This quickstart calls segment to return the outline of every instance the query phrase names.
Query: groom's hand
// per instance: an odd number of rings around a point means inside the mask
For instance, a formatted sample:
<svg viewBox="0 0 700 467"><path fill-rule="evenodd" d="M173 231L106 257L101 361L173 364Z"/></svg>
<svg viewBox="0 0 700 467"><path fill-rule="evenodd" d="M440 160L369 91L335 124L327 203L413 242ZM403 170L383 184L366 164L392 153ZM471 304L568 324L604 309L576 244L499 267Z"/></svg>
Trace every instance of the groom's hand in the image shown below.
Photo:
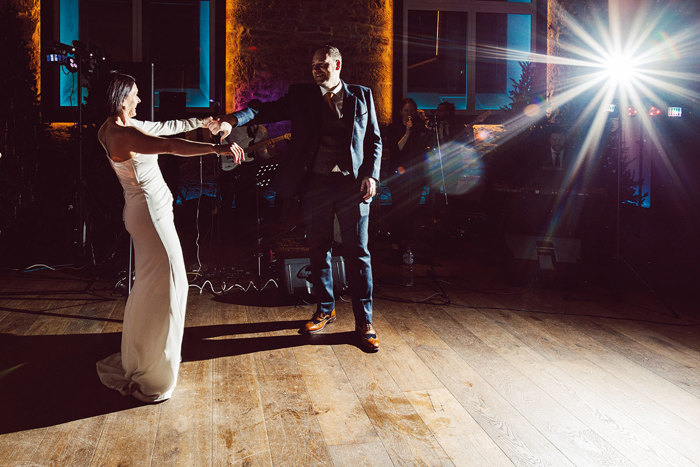
<svg viewBox="0 0 700 467"><path fill-rule="evenodd" d="M377 187L377 182L374 178L370 177L364 177L362 180L360 191L363 192L363 200L366 201L372 199L376 195Z"/></svg>
<svg viewBox="0 0 700 467"><path fill-rule="evenodd" d="M205 126L210 130L213 135L219 135L223 141L231 132L233 127L229 122L217 119L213 120Z"/></svg>

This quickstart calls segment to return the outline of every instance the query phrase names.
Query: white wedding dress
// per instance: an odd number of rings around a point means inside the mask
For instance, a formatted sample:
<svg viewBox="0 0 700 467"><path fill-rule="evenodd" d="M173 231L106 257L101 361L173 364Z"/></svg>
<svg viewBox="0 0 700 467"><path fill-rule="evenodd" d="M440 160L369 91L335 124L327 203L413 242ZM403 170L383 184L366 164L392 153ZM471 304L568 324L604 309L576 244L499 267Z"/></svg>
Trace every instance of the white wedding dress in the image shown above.
<svg viewBox="0 0 700 467"><path fill-rule="evenodd" d="M137 154L122 163L109 160L123 188L125 201L123 217L126 228L133 238L135 257L135 281L127 301L124 314L121 351L98 362L97 371L102 383L124 395L131 395L144 402L156 402L170 398L177 382L188 292L188 282L180 242L173 222L173 197L162 176L158 163L158 154ZM130 120L130 125L154 136L170 135L192 130L201 126L196 118L157 122Z"/></svg>

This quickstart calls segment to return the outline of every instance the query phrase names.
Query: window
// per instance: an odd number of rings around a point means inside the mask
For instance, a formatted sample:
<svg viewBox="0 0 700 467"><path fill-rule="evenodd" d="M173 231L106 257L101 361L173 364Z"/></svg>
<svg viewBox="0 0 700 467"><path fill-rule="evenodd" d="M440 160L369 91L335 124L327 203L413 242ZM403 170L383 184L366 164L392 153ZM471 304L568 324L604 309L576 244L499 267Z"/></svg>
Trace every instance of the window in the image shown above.
<svg viewBox="0 0 700 467"><path fill-rule="evenodd" d="M119 63L144 61L155 63L155 103L157 107L159 91L185 91L187 108L206 108L210 107L211 73L211 53L210 0L56 0L58 4L58 36L60 43L71 44L73 40L79 40L91 49L98 49L113 62ZM58 105L64 109L77 106L77 74L62 71L59 76Z"/></svg>
<svg viewBox="0 0 700 467"><path fill-rule="evenodd" d="M507 58L498 52L509 50L528 54L533 50L536 13L536 0L507 1L503 0L405 0L403 14L404 35L403 54L403 88L407 97L413 98L421 109L435 109L441 101L452 102L458 110L474 113L485 110L498 109L509 103L508 94L513 87L512 80L518 80L520 73L519 61L523 58Z"/></svg>

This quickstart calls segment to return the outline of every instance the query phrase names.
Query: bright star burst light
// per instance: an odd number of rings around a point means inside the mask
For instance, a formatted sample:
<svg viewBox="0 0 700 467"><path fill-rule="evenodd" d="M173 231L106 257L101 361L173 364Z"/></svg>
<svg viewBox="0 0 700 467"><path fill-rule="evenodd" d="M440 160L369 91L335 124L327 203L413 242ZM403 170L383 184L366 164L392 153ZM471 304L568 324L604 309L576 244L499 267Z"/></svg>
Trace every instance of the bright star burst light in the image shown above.
<svg viewBox="0 0 700 467"><path fill-rule="evenodd" d="M547 231L550 236L556 233L559 220L568 209L576 194L571 189L574 181L580 176L590 179L592 173L580 173L595 167L586 160L597 157L611 109L621 109L618 118L639 117L650 142L655 145L670 174L674 173L661 136L644 110L637 115L637 109L649 109L652 105L664 109L677 105L691 107L699 104L700 36L696 24L699 8L694 0L681 0L659 4L648 0L634 1L634 10L622 12L620 7L624 0L609 1L609 10L594 13L592 21L581 23L563 11L562 22L568 38L559 43L561 55L538 54L490 46L477 46L479 55L486 59L524 61L559 67L565 77L556 87L556 92L548 102L536 101L526 107L521 115L516 115L504 123L505 130L493 138L490 150L516 136L556 110L571 104L576 110L570 129L582 142L577 148L573 163L560 187L555 216ZM442 165L435 161L436 156L427 154L427 174L434 187L441 187L443 178L445 191L455 194L451 187L463 186L469 191L480 185L483 172L481 152L458 150L453 143L444 145ZM478 147L481 137L477 133L473 141ZM449 183L467 178L468 184ZM464 166L471 168L465 176ZM675 185L682 189L683 183Z"/></svg>
<svg viewBox="0 0 700 467"><path fill-rule="evenodd" d="M579 22L562 10L563 29L570 34L559 45L561 52L559 56L529 53L494 47L479 47L480 54L495 59L525 61L545 64L549 67L558 67L565 78L556 87L554 96L544 105L527 107L525 112L505 122L506 130L500 144L514 137L555 110L570 104L576 109L570 128L582 142L577 151L573 165L559 191L565 194L578 176L590 177L590 173L581 173L586 166L592 168L594 164L587 164L586 159L595 157L604 137L606 124L612 108L626 109L636 115L636 109L649 109L652 105L664 110L671 106L696 106L700 101L698 89L700 64L697 53L700 48L700 37L696 23L700 8L695 0L656 3L649 1L625 2L621 0L608 2L609 10L593 13L593 21ZM641 123L651 143L655 145L669 172L674 174L663 139L649 117L643 112ZM557 211L566 210L570 200L560 196ZM549 229L550 236L556 232L556 218ZM684 188L676 174L677 187ZM628 118L620 113L620 118Z"/></svg>

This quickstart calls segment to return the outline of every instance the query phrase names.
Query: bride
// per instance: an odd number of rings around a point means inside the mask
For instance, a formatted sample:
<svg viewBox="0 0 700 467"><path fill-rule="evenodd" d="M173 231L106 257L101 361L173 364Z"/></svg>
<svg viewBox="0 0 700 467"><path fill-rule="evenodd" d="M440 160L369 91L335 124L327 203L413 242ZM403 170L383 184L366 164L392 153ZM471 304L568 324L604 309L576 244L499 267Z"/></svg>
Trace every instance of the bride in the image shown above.
<svg viewBox="0 0 700 467"><path fill-rule="evenodd" d="M131 395L142 401L153 402L169 399L176 384L181 353L188 285L181 247L173 220L172 196L163 178L158 165L158 153L165 153L183 156L195 156L213 153L233 156L236 164L243 160L243 150L235 144L216 145L160 136L177 134L202 127L218 128L212 118L176 120L161 122L140 121L133 118L140 100L134 77L117 73L109 84L107 102L110 115L98 131L98 137L123 188L125 202L123 217L126 228L133 238L135 254L135 281L124 311L121 351L98 362L97 371L102 383L124 395Z"/></svg>

